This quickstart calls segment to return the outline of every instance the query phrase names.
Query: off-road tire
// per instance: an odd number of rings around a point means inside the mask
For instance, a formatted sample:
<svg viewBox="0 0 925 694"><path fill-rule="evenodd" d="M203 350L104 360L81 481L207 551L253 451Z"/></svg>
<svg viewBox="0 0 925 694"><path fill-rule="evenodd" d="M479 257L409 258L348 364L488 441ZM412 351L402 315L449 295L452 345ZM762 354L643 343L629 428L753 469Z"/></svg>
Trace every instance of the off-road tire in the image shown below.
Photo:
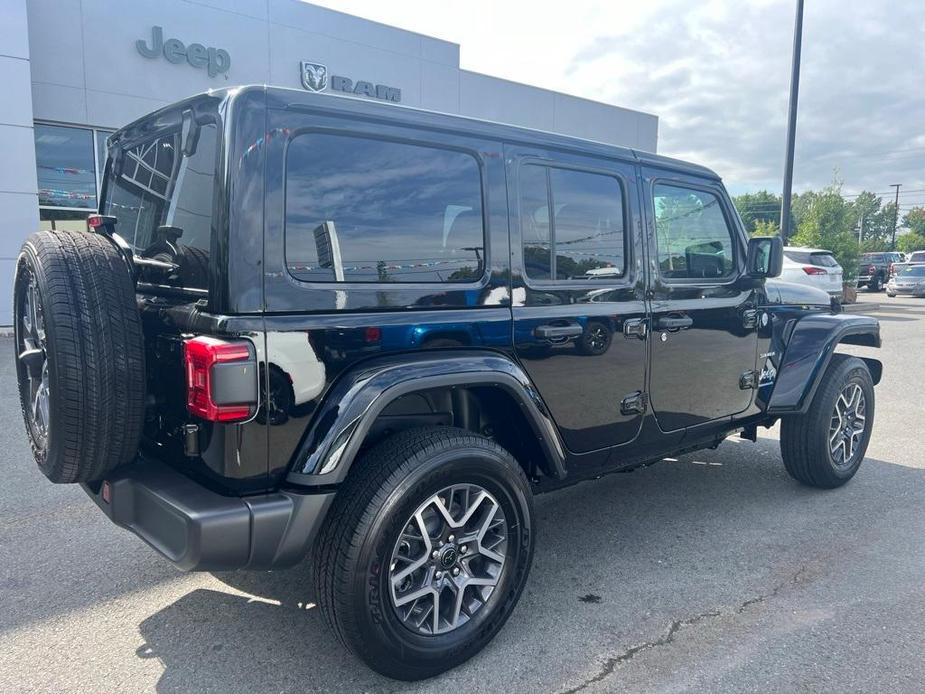
<svg viewBox="0 0 925 694"><path fill-rule="evenodd" d="M881 276L879 274L875 274L871 280L868 286L871 292L878 292L881 290L882 282Z"/></svg>
<svg viewBox="0 0 925 694"><path fill-rule="evenodd" d="M106 238L92 233L65 231L41 231L28 236L18 257L14 286L14 330L21 405L32 449L39 468L52 482L65 483L97 480L136 455L144 420L145 398L145 360L142 330L133 284L124 258ZM31 403L25 384L28 378L26 365L19 357L24 326L22 313L24 294L32 284L44 319L44 353L49 385L47 436L39 436L30 415Z"/></svg>
<svg viewBox="0 0 925 694"><path fill-rule="evenodd" d="M866 453L874 422L875 406L873 381L868 367L861 359L847 355L835 354L824 374L806 414L782 417L781 430L781 453L786 470L794 479L808 486L830 489L843 485L855 475ZM853 455L846 466L836 466L829 444L829 433L836 402L845 387L853 383L859 385L866 401L866 420L864 432Z"/></svg>
<svg viewBox="0 0 925 694"><path fill-rule="evenodd" d="M534 544L531 491L523 470L507 451L489 439L452 427L428 427L402 431L381 442L357 461L335 499L314 547L315 590L322 614L341 642L374 670L389 677L410 681L430 677L460 664L481 650L499 631L515 607L529 573ZM397 615L388 590L392 551L413 512L423 500L451 484L478 484L492 493L509 521L506 564L493 594L468 622L448 633L425 635L413 632Z"/></svg>

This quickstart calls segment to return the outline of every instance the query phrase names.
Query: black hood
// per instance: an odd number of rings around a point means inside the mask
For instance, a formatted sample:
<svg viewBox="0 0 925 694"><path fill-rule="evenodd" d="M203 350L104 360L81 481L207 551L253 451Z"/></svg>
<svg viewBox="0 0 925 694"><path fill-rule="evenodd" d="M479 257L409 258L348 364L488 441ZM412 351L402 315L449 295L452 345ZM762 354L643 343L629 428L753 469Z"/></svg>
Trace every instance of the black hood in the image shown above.
<svg viewBox="0 0 925 694"><path fill-rule="evenodd" d="M823 290L817 288L776 279L767 279L765 287L769 303L776 304L817 305L827 307L831 305L831 299L829 294Z"/></svg>

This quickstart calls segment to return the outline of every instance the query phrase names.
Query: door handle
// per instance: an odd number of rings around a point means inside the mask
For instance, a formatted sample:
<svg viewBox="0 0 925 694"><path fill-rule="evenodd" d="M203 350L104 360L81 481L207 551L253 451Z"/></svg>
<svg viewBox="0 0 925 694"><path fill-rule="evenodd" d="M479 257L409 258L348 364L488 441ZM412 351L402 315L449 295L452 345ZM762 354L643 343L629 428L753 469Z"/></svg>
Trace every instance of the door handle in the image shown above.
<svg viewBox="0 0 925 694"><path fill-rule="evenodd" d="M656 319L655 326L657 330L681 330L690 328L693 323L693 319L688 316L664 316Z"/></svg>
<svg viewBox="0 0 925 694"><path fill-rule="evenodd" d="M545 325L537 326L534 330L534 336L543 339L552 340L573 337L577 337L583 334L584 330L580 324L576 323L571 323L564 325Z"/></svg>

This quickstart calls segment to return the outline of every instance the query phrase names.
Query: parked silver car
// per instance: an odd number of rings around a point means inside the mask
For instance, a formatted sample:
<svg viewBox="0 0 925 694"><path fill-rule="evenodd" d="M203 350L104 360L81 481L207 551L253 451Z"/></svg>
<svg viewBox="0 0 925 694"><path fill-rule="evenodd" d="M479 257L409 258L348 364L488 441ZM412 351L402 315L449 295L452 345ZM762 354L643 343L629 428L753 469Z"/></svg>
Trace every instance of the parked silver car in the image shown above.
<svg viewBox="0 0 925 694"><path fill-rule="evenodd" d="M894 297L898 294L906 294L920 297L925 296L925 264L919 265L909 265L903 268L895 275L891 278L886 287L887 296Z"/></svg>

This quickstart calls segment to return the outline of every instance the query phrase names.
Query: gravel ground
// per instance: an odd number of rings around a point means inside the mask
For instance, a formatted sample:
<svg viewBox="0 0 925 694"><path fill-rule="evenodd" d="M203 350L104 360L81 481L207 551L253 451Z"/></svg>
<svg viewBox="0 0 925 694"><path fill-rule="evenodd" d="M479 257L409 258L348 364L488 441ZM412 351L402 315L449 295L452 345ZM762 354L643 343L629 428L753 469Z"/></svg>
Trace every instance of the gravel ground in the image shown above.
<svg viewBox="0 0 925 694"><path fill-rule="evenodd" d="M925 429L920 360L925 344L925 301L861 293L862 303L880 302L885 376L877 391L877 424L868 457L854 481L842 489L823 493L798 486L783 472L775 431L763 432L757 444L731 439L718 448L545 495L537 499L539 536L534 567L523 599L505 629L478 657L437 679L408 686L378 677L339 648L313 607L308 565L279 573L184 574L176 571L134 536L111 525L77 487L49 485L32 464L18 408L11 359L0 359L0 448L5 451L0 489L0 691L216 691L489 691L493 692L638 691L924 691L925 653L920 634L925 618L925 458L920 438ZM5 338L0 347L8 355L13 345Z"/></svg>

